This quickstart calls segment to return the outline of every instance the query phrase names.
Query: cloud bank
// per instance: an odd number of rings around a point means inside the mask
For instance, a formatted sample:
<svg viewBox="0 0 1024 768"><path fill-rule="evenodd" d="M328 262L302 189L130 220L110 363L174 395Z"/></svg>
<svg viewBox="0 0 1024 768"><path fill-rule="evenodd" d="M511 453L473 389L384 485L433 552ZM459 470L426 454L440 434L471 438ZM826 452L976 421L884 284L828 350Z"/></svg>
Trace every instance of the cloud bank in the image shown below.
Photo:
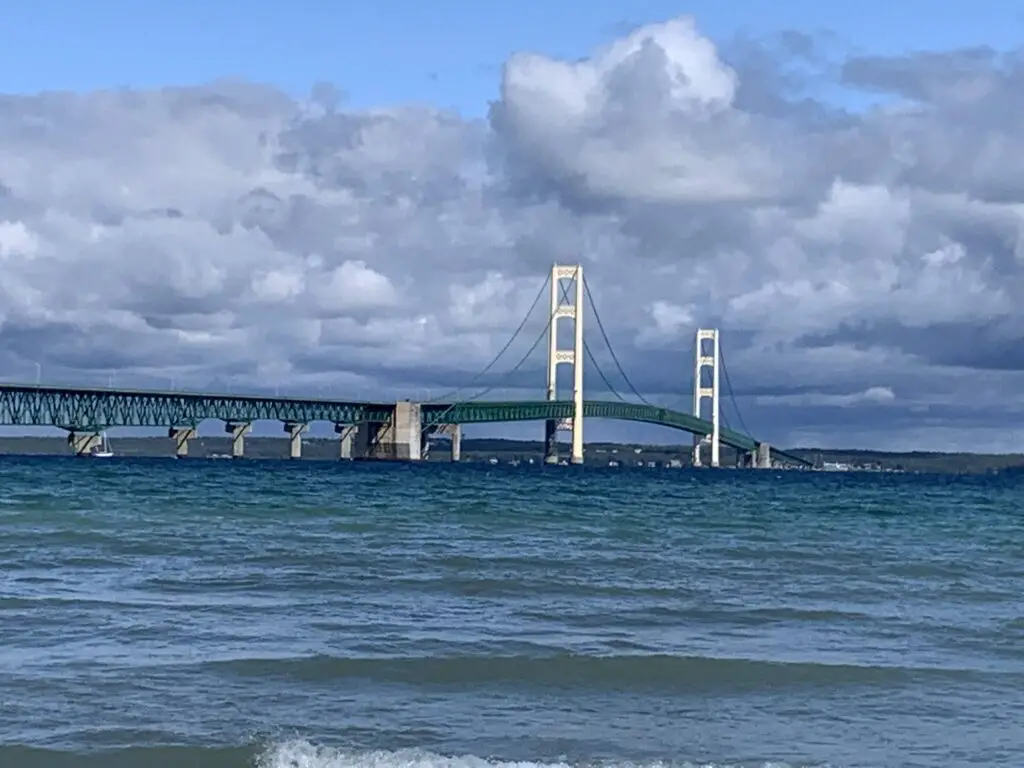
<svg viewBox="0 0 1024 768"><path fill-rule="evenodd" d="M466 382L498 351L526 313L552 261L583 263L605 326L630 380L653 401L686 403L693 332L698 325L721 327L731 381L748 428L777 442L912 447L1014 449L1024 442L1003 430L1023 407L1024 158L1019 129L1024 113L1024 58L982 49L826 62L812 39L793 32L774 45L747 43L722 51L686 17L640 28L576 63L523 53L507 61L487 121L468 121L448 112L397 105L370 111L346 111L332 88L318 87L302 102L261 84L224 81L202 87L0 96L0 372L7 381L45 381L246 391L256 387L348 397L426 396ZM878 96L876 107L851 110L812 97L795 71L812 72L816 82ZM544 345L517 376L484 378L504 395L541 396ZM544 327L540 310L495 371L508 371ZM613 385L625 391L591 318L587 338ZM594 396L606 397L598 377L587 375Z"/></svg>

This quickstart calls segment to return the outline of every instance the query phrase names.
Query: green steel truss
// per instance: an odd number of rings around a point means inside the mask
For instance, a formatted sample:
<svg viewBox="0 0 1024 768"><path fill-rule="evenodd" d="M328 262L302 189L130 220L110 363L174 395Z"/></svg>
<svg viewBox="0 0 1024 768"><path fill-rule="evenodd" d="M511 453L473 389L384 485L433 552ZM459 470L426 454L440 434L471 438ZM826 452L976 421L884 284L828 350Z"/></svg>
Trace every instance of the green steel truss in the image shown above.
<svg viewBox="0 0 1024 768"><path fill-rule="evenodd" d="M451 404L429 404L422 407L424 424L457 423L462 424L560 419L572 417L573 401L519 401L497 402L480 401ZM675 410L649 405L610 401L584 401L584 417L633 421L668 426L694 434L711 434L712 423ZM723 428L720 432L721 442L744 451L754 451L758 442L748 436Z"/></svg>
<svg viewBox="0 0 1024 768"><path fill-rule="evenodd" d="M306 424L318 421L346 424L389 421L395 404L272 397L237 396L179 392L12 385L0 385L0 425L54 426L80 431L118 427L190 427L208 419L239 423L267 420ZM421 405L422 421L425 428L447 424L465 424L566 419L572 415L573 401L533 401L430 403ZM585 401L584 418L614 419L657 424L700 435L711 434L712 423L682 412L650 405L609 401ZM732 430L721 429L722 443L743 451L756 451L757 440ZM773 455L802 464L810 464L800 457L776 450Z"/></svg>
<svg viewBox="0 0 1024 768"><path fill-rule="evenodd" d="M572 417L573 401L559 400L555 401L509 401L505 402L475 401L451 404L426 404L422 406L422 420L425 425L456 423L461 424L562 419ZM665 426L698 435L710 435L714 426L711 422L683 412L657 406L625 402L588 400L584 402L584 417L594 419L612 419L647 423ZM723 427L720 431L720 442L741 451L754 452L760 441ZM773 448L772 456L799 465L810 467L813 463L792 453Z"/></svg>
<svg viewBox="0 0 1024 768"><path fill-rule="evenodd" d="M135 390L73 389L52 387L0 385L0 424L46 426L83 430L122 426L135 427L151 427L194 426L207 419L245 423L262 420L302 423L321 421L348 424L370 421L388 421L394 405L272 397L257 397Z"/></svg>

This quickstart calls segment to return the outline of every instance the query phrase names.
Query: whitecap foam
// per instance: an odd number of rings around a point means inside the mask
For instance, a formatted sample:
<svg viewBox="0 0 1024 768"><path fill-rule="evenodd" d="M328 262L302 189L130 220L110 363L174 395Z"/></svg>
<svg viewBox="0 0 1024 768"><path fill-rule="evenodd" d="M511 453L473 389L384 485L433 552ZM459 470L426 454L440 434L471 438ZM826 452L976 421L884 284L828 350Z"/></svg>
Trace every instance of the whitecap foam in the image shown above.
<svg viewBox="0 0 1024 768"><path fill-rule="evenodd" d="M270 746L257 762L257 768L753 768L753 764L719 763L697 763L681 761L624 762L608 762L581 764L558 762L505 761L469 755L459 756L446 756L423 750L375 751L347 751L318 745L302 740L294 740ZM827 768L827 766L798 766L777 762L757 763L758 768Z"/></svg>

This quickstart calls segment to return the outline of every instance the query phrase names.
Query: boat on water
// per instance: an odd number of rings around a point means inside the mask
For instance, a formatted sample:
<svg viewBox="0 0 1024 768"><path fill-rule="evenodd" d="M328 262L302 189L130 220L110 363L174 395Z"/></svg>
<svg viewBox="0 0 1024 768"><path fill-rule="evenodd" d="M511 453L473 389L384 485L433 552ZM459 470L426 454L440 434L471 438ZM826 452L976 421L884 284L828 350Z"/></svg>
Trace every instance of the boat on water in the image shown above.
<svg viewBox="0 0 1024 768"><path fill-rule="evenodd" d="M94 458L110 458L115 455L111 449L107 434L105 431L101 433L101 440L100 444L94 447L89 455Z"/></svg>

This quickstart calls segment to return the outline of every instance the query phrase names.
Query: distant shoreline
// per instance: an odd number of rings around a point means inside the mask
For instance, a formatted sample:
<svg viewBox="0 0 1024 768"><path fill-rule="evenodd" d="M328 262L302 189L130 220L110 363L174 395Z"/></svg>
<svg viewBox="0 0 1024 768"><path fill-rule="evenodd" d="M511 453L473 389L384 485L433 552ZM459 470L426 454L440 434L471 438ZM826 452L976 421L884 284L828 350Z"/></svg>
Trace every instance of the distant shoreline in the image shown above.
<svg viewBox="0 0 1024 768"><path fill-rule="evenodd" d="M1024 468L1024 454L989 454L922 452L892 452L850 449L818 449L796 448L788 450L813 462L854 470L930 472L979 474L1011 468ZM617 463L621 465L688 464L690 445L654 445L622 443L593 443L586 446L586 464L598 465ZM468 462L496 460L500 463L538 461L544 456L542 442L494 438L463 439L462 459ZM68 456L71 452L64 437L11 436L0 438L0 455L43 456ZM158 436L133 437L124 436L111 439L115 454L132 457L173 457L175 447L170 439ZM287 458L288 453L288 437L248 436L245 445L246 456L255 459ZM339 460L339 441L334 438L309 437L303 441L303 461ZM230 453L230 437L200 436L190 442L189 458L209 458ZM446 441L436 441L428 457L434 461L448 461L450 456ZM722 466L732 466L735 462L735 453L723 446ZM564 444L559 452L567 458L570 446Z"/></svg>

